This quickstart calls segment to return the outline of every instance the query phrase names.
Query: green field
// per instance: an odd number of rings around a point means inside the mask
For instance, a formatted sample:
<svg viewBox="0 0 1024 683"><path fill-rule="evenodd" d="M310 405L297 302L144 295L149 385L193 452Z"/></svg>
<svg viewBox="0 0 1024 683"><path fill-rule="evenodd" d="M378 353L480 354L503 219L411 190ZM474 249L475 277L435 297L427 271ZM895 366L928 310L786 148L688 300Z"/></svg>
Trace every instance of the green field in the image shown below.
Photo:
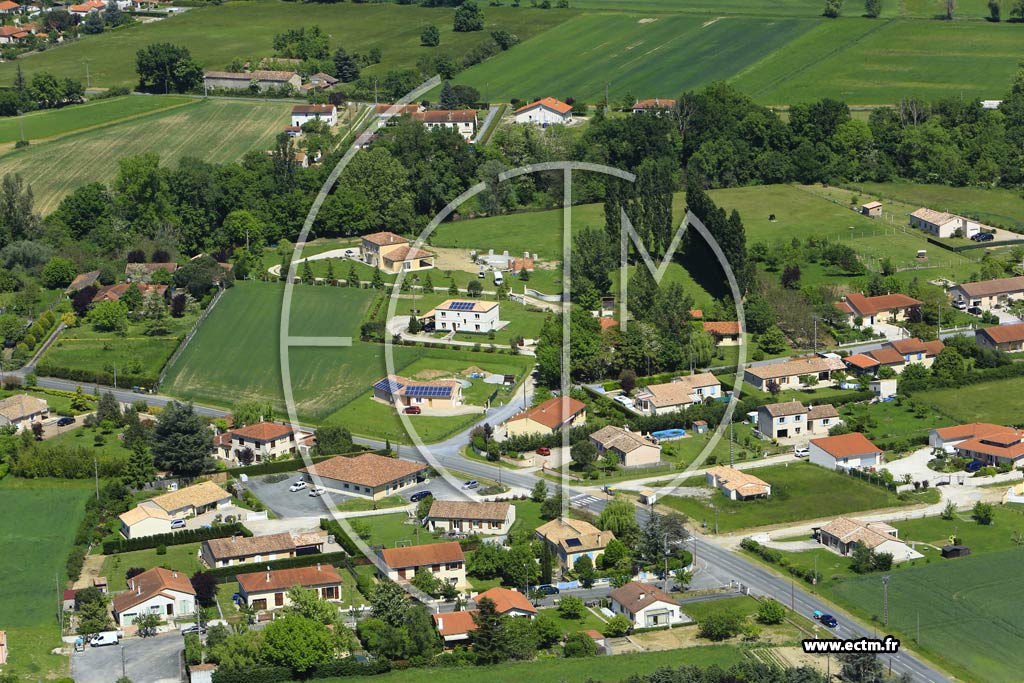
<svg viewBox="0 0 1024 683"><path fill-rule="evenodd" d="M1020 393L1021 380L1005 379L994 381L948 388L917 392L913 396L915 401L929 406L960 423L967 423L975 421L990 422L1001 424L1019 424L1024 406L1024 397Z"/></svg>
<svg viewBox="0 0 1024 683"><path fill-rule="evenodd" d="M0 174L18 172L33 189L36 209L44 214L54 210L63 196L86 182L112 180L117 172L119 158L149 152L159 153L162 165L173 165L184 156L196 156L209 163L224 163L238 160L249 151L270 148L277 133L286 126L291 105L283 102L267 102L196 100L194 104L138 116L130 120L72 134L0 155ZM129 103L150 98L126 98Z"/></svg>
<svg viewBox="0 0 1024 683"><path fill-rule="evenodd" d="M539 11L528 8L486 7L484 32L458 33L452 32L452 8L433 9L391 4L300 4L270 0L255 0L244 2L229 2L219 6L195 7L179 16L86 38L18 61L28 78L37 71L48 71L59 77L84 78L84 62L89 63L92 86L136 86L135 52L151 43L168 42L187 47L204 69L223 70L233 58L250 59L273 55L272 42L274 35L286 29L317 25L331 37L330 51L343 47L348 53L365 53L375 46L383 51L381 64L363 70L366 75L384 75L388 70L414 67L420 55L446 54L457 58L489 37L489 32L501 28L518 35L524 40L576 14L572 10ZM425 24L436 24L441 32L440 48L421 47L419 37ZM14 79L15 63L0 64L0 82L8 83Z"/></svg>
<svg viewBox="0 0 1024 683"><path fill-rule="evenodd" d="M816 17L821 15L822 3L812 0L778 0L768 3L760 0L577 0L571 5L583 9L618 10L729 15ZM883 3L882 17L910 17L933 18L945 14L943 0L904 0L898 3ZM959 0L956 4L956 15L958 19L977 19L987 17L988 12L985 0ZM861 12L861 5L845 4L843 8L843 17L858 17Z"/></svg>
<svg viewBox="0 0 1024 683"><path fill-rule="evenodd" d="M0 546L4 551L0 566L4 579L4 598L0 603L0 621L7 633L9 657L5 670L33 680L49 678L49 674L67 675L68 659L50 654L50 650L61 645L57 616L60 595L65 587L65 563L86 499L94 489L91 481L19 480L9 476L0 481L0 515L5 521L0 533Z"/></svg>
<svg viewBox="0 0 1024 683"><path fill-rule="evenodd" d="M104 560L102 571L108 581L109 589L115 592L127 589L125 574L129 568L140 567L146 569L157 567L163 567L180 571L190 576L203 568L198 558L200 543L167 546L165 555L158 555L156 548L128 552L107 556Z"/></svg>
<svg viewBox="0 0 1024 683"><path fill-rule="evenodd" d="M856 183L851 186L882 201L897 201L911 211L923 206L953 213L970 215L990 224L1024 232L1024 197L1018 192L1001 188L953 187L942 185L894 182L890 183Z"/></svg>

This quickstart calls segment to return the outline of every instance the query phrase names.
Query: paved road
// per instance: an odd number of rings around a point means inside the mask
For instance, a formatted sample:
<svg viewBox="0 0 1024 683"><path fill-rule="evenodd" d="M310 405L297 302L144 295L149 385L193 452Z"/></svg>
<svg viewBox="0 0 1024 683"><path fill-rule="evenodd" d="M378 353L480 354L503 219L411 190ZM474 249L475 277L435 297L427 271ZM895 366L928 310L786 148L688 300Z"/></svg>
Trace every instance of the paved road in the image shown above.
<svg viewBox="0 0 1024 683"><path fill-rule="evenodd" d="M88 647L82 652L75 652L72 656L72 675L76 683L110 683L122 676L122 649L124 658L124 670L133 683L178 683L180 679L180 653L183 648L183 640L178 630L148 638L134 638L122 640L120 644L96 648Z"/></svg>

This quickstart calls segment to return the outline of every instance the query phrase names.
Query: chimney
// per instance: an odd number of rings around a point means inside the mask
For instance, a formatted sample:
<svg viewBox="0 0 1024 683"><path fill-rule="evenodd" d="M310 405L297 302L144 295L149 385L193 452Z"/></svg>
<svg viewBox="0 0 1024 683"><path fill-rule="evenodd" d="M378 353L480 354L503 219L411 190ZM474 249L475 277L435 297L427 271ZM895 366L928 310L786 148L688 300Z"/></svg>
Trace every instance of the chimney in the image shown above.
<svg viewBox="0 0 1024 683"><path fill-rule="evenodd" d="M269 584L270 580L271 571L269 566L267 566L266 575L265 581Z"/></svg>
<svg viewBox="0 0 1024 683"><path fill-rule="evenodd" d="M137 595L140 596L141 596L141 584L136 584Z"/></svg>
<svg viewBox="0 0 1024 683"><path fill-rule="evenodd" d="M638 597L638 600L643 600L645 597L645 593L641 592Z"/></svg>
<svg viewBox="0 0 1024 683"><path fill-rule="evenodd" d="M439 631L443 631L444 626L443 621L443 617L437 619L438 632Z"/></svg>
<svg viewBox="0 0 1024 683"><path fill-rule="evenodd" d="M530 253L527 249L525 252L524 250L524 257L523 255L524 260L526 260L530 258Z"/></svg>
<svg viewBox="0 0 1024 683"><path fill-rule="evenodd" d="M178 575L177 571L172 571L172 578L178 579Z"/></svg>
<svg viewBox="0 0 1024 683"><path fill-rule="evenodd" d="M319 561L317 564L317 570L318 572L321 571L321 564Z"/></svg>

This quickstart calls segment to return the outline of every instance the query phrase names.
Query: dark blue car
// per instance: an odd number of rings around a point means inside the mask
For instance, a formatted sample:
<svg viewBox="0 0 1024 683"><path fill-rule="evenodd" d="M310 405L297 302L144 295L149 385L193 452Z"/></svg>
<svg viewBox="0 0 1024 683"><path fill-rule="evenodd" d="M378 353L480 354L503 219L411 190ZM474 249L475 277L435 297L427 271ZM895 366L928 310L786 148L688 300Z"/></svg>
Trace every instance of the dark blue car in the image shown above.
<svg viewBox="0 0 1024 683"><path fill-rule="evenodd" d="M984 466L983 462L979 460L973 460L965 466L965 472L972 473L976 472Z"/></svg>
<svg viewBox="0 0 1024 683"><path fill-rule="evenodd" d="M420 491L412 494L409 499L412 502L418 502L423 499L432 495L431 491L427 490L425 491Z"/></svg>
<svg viewBox="0 0 1024 683"><path fill-rule="evenodd" d="M837 621L833 615L827 614L823 614L819 619L821 623L828 627L833 628L837 627Z"/></svg>

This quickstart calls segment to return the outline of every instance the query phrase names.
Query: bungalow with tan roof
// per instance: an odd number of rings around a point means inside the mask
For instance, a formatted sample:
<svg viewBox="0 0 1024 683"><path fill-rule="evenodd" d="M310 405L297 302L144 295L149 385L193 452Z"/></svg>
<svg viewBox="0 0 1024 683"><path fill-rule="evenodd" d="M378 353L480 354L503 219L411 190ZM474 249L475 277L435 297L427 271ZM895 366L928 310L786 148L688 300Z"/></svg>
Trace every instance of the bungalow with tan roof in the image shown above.
<svg viewBox="0 0 1024 683"><path fill-rule="evenodd" d="M365 453L353 458L340 456L300 469L314 483L344 494L359 496L376 500L413 486L422 481L426 470L426 465L395 458L391 458L370 453Z"/></svg>
<svg viewBox="0 0 1024 683"><path fill-rule="evenodd" d="M154 614L166 621L172 622L178 617L184 617L194 615L196 607L196 593L187 574L174 570L157 567L143 572L127 580L127 589L115 596L112 601L112 612L116 623L121 627L131 626L137 617L147 614Z"/></svg>
<svg viewBox="0 0 1024 683"><path fill-rule="evenodd" d="M674 377L671 382L648 385L640 390L634 398L638 410L650 415L658 415L682 411L695 404L699 404L709 399L717 399L722 395L720 381L711 373L706 372L693 375Z"/></svg>
<svg viewBox="0 0 1024 683"><path fill-rule="evenodd" d="M716 346L738 346L742 340L742 327L739 321L706 321L701 324L704 332L710 334L714 340Z"/></svg>
<svg viewBox="0 0 1024 683"><path fill-rule="evenodd" d="M149 263L127 263L125 270L125 274L127 282L142 283L150 283L154 275L157 271L163 270L172 275L179 267L177 263L173 262L151 262Z"/></svg>
<svg viewBox="0 0 1024 683"><path fill-rule="evenodd" d="M119 301L131 287L136 287L144 299L153 296L164 297L169 285L159 285L140 283L119 283L117 284L100 287L96 292L91 301L94 304L106 301Z"/></svg>
<svg viewBox="0 0 1024 683"><path fill-rule="evenodd" d="M1015 301L1024 299L1024 275L980 281L963 283L952 287L948 290L954 304L964 307L977 307L987 310L997 307L1004 307Z"/></svg>
<svg viewBox="0 0 1024 683"><path fill-rule="evenodd" d="M434 255L424 250L412 247L408 239L391 232L383 231L361 236L361 252L363 260L366 264L379 269L385 273L393 274L403 271L414 271L434 268Z"/></svg>
<svg viewBox="0 0 1024 683"><path fill-rule="evenodd" d="M219 486L211 481L206 481L162 494L141 502L138 506L161 509L173 519L190 517L200 515L213 510L218 510L231 505L231 495Z"/></svg>
<svg viewBox="0 0 1024 683"><path fill-rule="evenodd" d="M545 127L549 125L565 124L571 121L572 106L551 97L547 97L535 101L516 110L514 114L514 123L523 123L539 125Z"/></svg>
<svg viewBox="0 0 1024 683"><path fill-rule="evenodd" d="M674 99L659 98L651 98L649 99L637 100L632 107L632 114L638 114L652 112L659 116L664 111L669 111L675 108L676 102Z"/></svg>
<svg viewBox="0 0 1024 683"><path fill-rule="evenodd" d="M291 112L291 126L295 126L300 127L309 122L320 121L326 123L329 127L333 127L337 125L337 107L333 104L306 104L306 105L294 105Z"/></svg>
<svg viewBox="0 0 1024 683"><path fill-rule="evenodd" d="M854 468L868 470L881 467L883 452L861 433L852 432L846 434L813 439L809 443L809 461L817 465L833 470Z"/></svg>
<svg viewBox="0 0 1024 683"><path fill-rule="evenodd" d="M618 459L620 465L624 467L633 467L657 464L660 462L661 447L652 440L628 429L611 425L607 425L590 435L590 441L596 446L599 456L603 458L609 453L614 454Z"/></svg>
<svg viewBox="0 0 1024 683"><path fill-rule="evenodd" d="M1011 353L1024 351L1024 322L979 329L975 331L975 340L979 346Z"/></svg>
<svg viewBox="0 0 1024 683"><path fill-rule="evenodd" d="M342 579L336 568L328 564L319 563L313 566L238 574L236 578L242 603L253 610L262 611L272 611L293 605L289 595L289 589L297 586L315 591L319 598L330 601L339 601L342 596Z"/></svg>
<svg viewBox="0 0 1024 683"><path fill-rule="evenodd" d="M980 223L971 219L958 215L926 208L920 208L909 215L910 225L941 239L954 237L959 230L961 236L969 238L981 231L983 227Z"/></svg>
<svg viewBox="0 0 1024 683"><path fill-rule="evenodd" d="M880 322L900 322L908 320L923 304L923 302L903 294L889 294L869 297L859 293L847 294L843 302L838 302L834 305L845 317L848 324L852 327L872 326Z"/></svg>
<svg viewBox="0 0 1024 683"><path fill-rule="evenodd" d="M516 436L537 436L558 433L563 428L571 428L585 425L587 417L586 410L586 404L574 398L556 396L541 403L536 406L509 419L506 423L506 433L509 437Z"/></svg>
<svg viewBox="0 0 1024 683"><path fill-rule="evenodd" d="M238 534L225 538L210 539L203 542L200 553L203 561L207 566L213 568L252 563L262 563L296 556L297 548L295 540L289 532L278 533L248 537Z"/></svg>
<svg viewBox="0 0 1024 683"><path fill-rule="evenodd" d="M830 429L841 422L838 412L830 403L813 406L807 406L796 400L764 405L758 407L757 416L758 431L768 439L783 441L795 441L817 436L826 436Z"/></svg>
<svg viewBox="0 0 1024 683"><path fill-rule="evenodd" d="M430 110L421 112L413 112L411 116L412 120L421 123L430 130L437 128L444 128L457 131L468 143L474 137L477 127L477 118L478 112L474 110Z"/></svg>
<svg viewBox="0 0 1024 683"><path fill-rule="evenodd" d="M816 378L816 382L809 387L813 388L831 382L833 373L840 371L845 372L846 366L840 357L808 356L746 368L743 380L758 390L767 391L771 382L775 382L782 390L802 388L801 378L809 376Z"/></svg>
<svg viewBox="0 0 1024 683"><path fill-rule="evenodd" d="M707 469L705 473L707 484L712 487L718 488L728 499L739 501L771 497L771 485L755 476L731 467L716 466Z"/></svg>
<svg viewBox="0 0 1024 683"><path fill-rule="evenodd" d="M586 521L561 517L550 521L535 529L536 538L549 544L566 570L571 571L576 561L585 554L596 564L597 557L602 554L610 541L616 539L612 531L603 531Z"/></svg>
<svg viewBox="0 0 1024 683"><path fill-rule="evenodd" d="M813 529L813 536L820 544L841 555L851 555L859 543L880 554L885 553L891 554L894 563L922 558L924 556L898 538L898 530L885 522L864 522L855 518L840 517L821 527Z"/></svg>
<svg viewBox="0 0 1024 683"><path fill-rule="evenodd" d="M475 604L486 598L494 602L497 615L513 618L520 617L531 619L537 616L537 610L522 593L502 587L495 587L476 595L473 599ZM473 616L479 613L477 609L463 611L433 614L434 624L447 647L468 640L472 631L476 630L477 626Z"/></svg>
<svg viewBox="0 0 1024 683"><path fill-rule="evenodd" d="M99 269L85 273L77 274L73 280L65 290L65 294L69 295L93 285L98 282L101 272Z"/></svg>
<svg viewBox="0 0 1024 683"><path fill-rule="evenodd" d="M172 517L160 507L140 505L119 515L121 533L126 539L139 538L172 532L171 526Z"/></svg>
<svg viewBox="0 0 1024 683"><path fill-rule="evenodd" d="M500 320L500 304L496 301L449 299L438 305L433 309L424 313L421 319L425 321L433 321L436 331L454 331L468 333L486 334L500 329L507 324Z"/></svg>
<svg viewBox="0 0 1024 683"><path fill-rule="evenodd" d="M980 461L986 465L995 466L1006 465L1015 468L1024 456L1024 432L1013 427L995 426L997 428L981 428L972 436L959 442L954 446L957 456Z"/></svg>
<svg viewBox="0 0 1024 683"><path fill-rule="evenodd" d="M462 385L456 379L445 379L425 381L416 381L397 375L389 375L373 384L373 399L394 406L399 410L411 407L418 407L421 411L440 410L454 408L463 405Z"/></svg>
<svg viewBox="0 0 1024 683"><path fill-rule="evenodd" d="M13 426L17 432L31 428L32 423L42 423L49 415L48 401L26 394L15 394L0 401L0 426Z"/></svg>
<svg viewBox="0 0 1024 683"><path fill-rule="evenodd" d="M682 612L680 603L655 585L634 581L630 582L614 590L609 595L611 612L626 616L635 628L656 628L685 623L692 621Z"/></svg>
<svg viewBox="0 0 1024 683"><path fill-rule="evenodd" d="M499 535L507 534L516 518L516 509L514 505L504 502L450 501L434 500L425 519L425 527L430 531L446 533Z"/></svg>
<svg viewBox="0 0 1024 683"><path fill-rule="evenodd" d="M204 75L204 85L208 88L215 88L239 90L247 90L254 84L262 93L272 88L280 89L291 88L298 89L301 85L301 78L298 73L291 71L257 70L245 72L207 71Z"/></svg>
<svg viewBox="0 0 1024 683"><path fill-rule="evenodd" d="M435 579L460 588L467 585L465 557L460 544L455 541L441 543L382 549L378 550L378 557L383 564L383 570L391 581L410 582L419 570L425 570L432 574Z"/></svg>

